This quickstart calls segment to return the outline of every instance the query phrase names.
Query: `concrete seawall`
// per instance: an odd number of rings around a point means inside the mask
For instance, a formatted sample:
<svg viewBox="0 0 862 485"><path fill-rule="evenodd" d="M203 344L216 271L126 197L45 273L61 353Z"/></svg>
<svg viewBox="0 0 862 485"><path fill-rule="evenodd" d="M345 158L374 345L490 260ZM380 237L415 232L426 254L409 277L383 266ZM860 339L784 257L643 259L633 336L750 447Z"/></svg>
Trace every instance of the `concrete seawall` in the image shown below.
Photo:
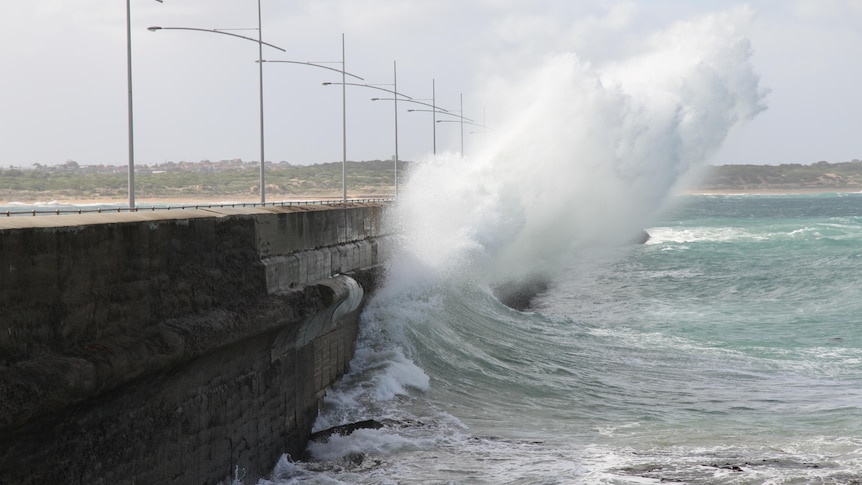
<svg viewBox="0 0 862 485"><path fill-rule="evenodd" d="M388 256L392 242L382 229L384 206L378 203L335 208L316 206L275 208L188 210L78 216L19 217L0 220L0 416L0 483L220 483L237 474L249 484L266 475L282 452L298 456L304 448L324 390L345 372L352 356L359 314L366 295L375 289L379 265Z"/></svg>

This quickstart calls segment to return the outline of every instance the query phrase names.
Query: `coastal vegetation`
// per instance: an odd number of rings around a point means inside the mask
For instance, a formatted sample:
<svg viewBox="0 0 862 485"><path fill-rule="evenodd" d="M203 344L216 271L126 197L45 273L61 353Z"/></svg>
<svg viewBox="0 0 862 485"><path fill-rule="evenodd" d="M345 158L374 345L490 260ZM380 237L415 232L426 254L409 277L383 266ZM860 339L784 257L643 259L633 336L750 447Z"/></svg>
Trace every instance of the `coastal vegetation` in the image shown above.
<svg viewBox="0 0 862 485"><path fill-rule="evenodd" d="M862 160L854 160L849 162L833 163L822 161L807 165L799 164L764 165L727 165L711 167L699 188L703 190L738 190L742 191L773 190L862 190Z"/></svg>
<svg viewBox="0 0 862 485"><path fill-rule="evenodd" d="M136 198L189 198L255 200L259 195L259 163L239 160L225 160L216 162L168 162L161 164L136 166ZM127 196L128 176L126 166L82 165L73 160L53 167L37 164L27 168L12 167L0 169L0 202L20 201L24 202L54 200L124 200ZM723 191L862 190L862 159L848 162L830 163L823 161L810 164L752 165L726 165L711 167L697 189ZM308 197L340 197L342 193L342 162L307 165L293 165L283 162L266 164L267 199L272 200L287 200ZM393 195L395 168L392 159L344 163L349 197L387 197ZM412 162L399 161L398 167L399 180L406 177Z"/></svg>
<svg viewBox="0 0 862 485"><path fill-rule="evenodd" d="M135 190L137 198L191 198L253 200L259 197L260 165L256 162L243 162L239 159L217 162L169 162L162 164L137 166L135 173ZM285 163L266 163L266 191L268 200L286 200L297 197L340 197L342 193L342 169L344 168L349 197L384 197L393 195L395 170L393 161L376 160L361 162L338 162L309 165L292 165ZM71 199L111 199L122 200L127 197L128 176L126 166L86 166L70 161L54 167L38 165L28 169L12 168L0 170L0 201L66 200ZM400 179L405 175L410 163L401 161L398 165Z"/></svg>

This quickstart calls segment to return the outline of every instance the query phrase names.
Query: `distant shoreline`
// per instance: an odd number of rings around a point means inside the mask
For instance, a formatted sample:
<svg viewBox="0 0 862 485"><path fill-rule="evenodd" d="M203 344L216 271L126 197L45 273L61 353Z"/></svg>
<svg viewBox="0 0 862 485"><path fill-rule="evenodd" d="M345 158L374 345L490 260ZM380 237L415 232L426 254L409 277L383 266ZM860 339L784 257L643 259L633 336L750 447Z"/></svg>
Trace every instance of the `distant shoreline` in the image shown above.
<svg viewBox="0 0 862 485"><path fill-rule="evenodd" d="M802 187L798 188L762 188L740 189L692 189L684 191L682 195L784 195L824 193L862 193L862 187Z"/></svg>
<svg viewBox="0 0 862 485"><path fill-rule="evenodd" d="M760 188L738 189L708 189L700 188L685 190L680 195L704 196L709 195L784 195L826 193L862 193L862 187L806 187L804 188ZM144 206L172 204L183 205L219 205L239 203L251 204L260 202L258 197L233 197L229 195L208 197L204 195L186 195L180 196L172 195L163 197L146 197L136 199L136 206ZM0 206L23 205L53 205L57 204L80 205L111 205L122 206L128 204L128 199L111 196L105 197L85 197L53 198L45 195L38 197L18 197L11 199L0 199ZM288 197L281 197L277 195L268 196L269 203L290 201L294 202L332 200L340 200L340 195L300 195ZM379 198L388 196L374 195L353 196L350 198Z"/></svg>

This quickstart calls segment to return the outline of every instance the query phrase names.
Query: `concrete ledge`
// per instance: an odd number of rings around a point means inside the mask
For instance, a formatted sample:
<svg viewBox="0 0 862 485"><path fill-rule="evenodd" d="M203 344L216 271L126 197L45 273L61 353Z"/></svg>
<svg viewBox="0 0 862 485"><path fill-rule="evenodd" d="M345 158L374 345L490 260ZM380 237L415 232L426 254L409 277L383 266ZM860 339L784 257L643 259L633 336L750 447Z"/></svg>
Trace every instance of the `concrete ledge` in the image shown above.
<svg viewBox="0 0 862 485"><path fill-rule="evenodd" d="M385 261L390 257L394 246L394 239L390 237L382 237L343 244L337 246L296 252L292 254L267 258L262 261L265 267L267 291L271 293L286 291L308 283L320 280L334 274L338 274L357 268L373 266L379 261Z"/></svg>

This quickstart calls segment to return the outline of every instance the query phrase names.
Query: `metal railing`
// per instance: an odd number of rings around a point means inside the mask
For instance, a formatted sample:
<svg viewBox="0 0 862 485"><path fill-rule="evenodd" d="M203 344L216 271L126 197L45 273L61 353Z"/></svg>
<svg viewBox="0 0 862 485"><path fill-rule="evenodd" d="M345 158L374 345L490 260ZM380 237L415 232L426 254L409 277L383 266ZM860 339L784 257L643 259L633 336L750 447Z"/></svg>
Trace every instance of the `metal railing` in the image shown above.
<svg viewBox="0 0 862 485"><path fill-rule="evenodd" d="M58 208L37 208L18 211L12 210L1 211L6 217L21 216L70 215L75 214L97 214L170 210L226 208L247 208L284 207L308 205L326 205L337 206L352 203L369 203L392 202L396 199L389 197L374 198L328 199L293 201L268 202L264 203L258 202L199 203L174 205L145 205L132 208L120 206L112 207L109 203L101 207L85 208L81 207L73 208L68 207Z"/></svg>

